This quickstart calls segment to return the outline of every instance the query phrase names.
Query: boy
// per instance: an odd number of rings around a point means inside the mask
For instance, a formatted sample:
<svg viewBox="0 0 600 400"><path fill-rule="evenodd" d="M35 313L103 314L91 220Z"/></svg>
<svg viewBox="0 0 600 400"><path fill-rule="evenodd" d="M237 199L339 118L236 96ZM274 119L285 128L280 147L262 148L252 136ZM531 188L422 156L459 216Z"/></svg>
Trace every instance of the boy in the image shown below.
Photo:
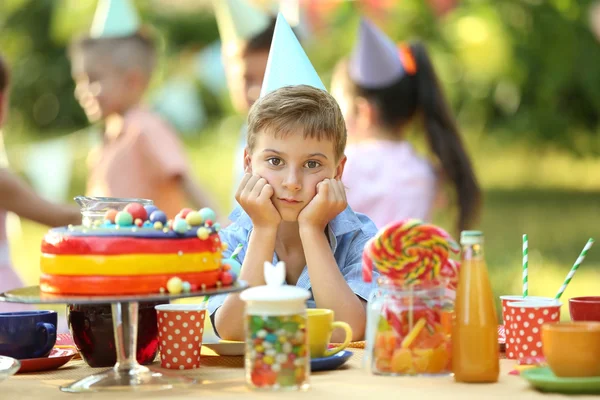
<svg viewBox="0 0 600 400"><path fill-rule="evenodd" d="M362 282L361 259L364 244L377 233L375 226L366 216L354 213L347 205L344 187L341 182L345 161L346 129L340 109L333 97L328 94L286 21L279 15L260 98L249 112L247 146L243 156L246 173L235 196L239 204L230 217L234 224L221 231L221 239L230 246L225 256L241 242L244 246L238 257L242 262L240 277L252 286L264 285L263 266L265 261L286 261L286 282L311 290L315 307L333 309L337 319L349 323L353 331L353 341L364 337L366 319L365 304L373 286ZM217 333L224 339L243 340L243 304L237 294L213 297L209 301L209 311ZM332 341L341 341L341 334L335 331Z"/></svg>
<svg viewBox="0 0 600 400"><path fill-rule="evenodd" d="M91 121L102 120L105 125L103 145L97 152L90 155L89 163L91 169L88 181L87 194L93 196L151 198L156 206L173 218L184 206L186 197L196 209L206 206L217 209L210 199L194 182L188 169L185 154L177 135L168 124L153 112L139 105L151 79L155 62L155 44L151 37L140 30L137 16L129 0L101 0L95 16L90 36L77 41L71 46L72 71L76 84L75 95Z"/></svg>
<svg viewBox="0 0 600 400"><path fill-rule="evenodd" d="M264 76L275 25L275 19L256 8L245 0L214 0L215 13L221 38L221 47L224 65L232 103L236 111L245 116L254 102L258 99Z"/></svg>

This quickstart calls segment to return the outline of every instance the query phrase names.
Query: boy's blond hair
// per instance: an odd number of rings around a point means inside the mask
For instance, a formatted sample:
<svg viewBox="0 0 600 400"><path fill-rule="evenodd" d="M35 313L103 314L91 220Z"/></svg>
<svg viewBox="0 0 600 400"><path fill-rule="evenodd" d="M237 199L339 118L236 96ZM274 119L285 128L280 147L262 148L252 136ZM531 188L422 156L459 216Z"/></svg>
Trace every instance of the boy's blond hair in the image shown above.
<svg viewBox="0 0 600 400"><path fill-rule="evenodd" d="M255 148L257 133L268 133L278 136L283 136L301 131L304 137L330 140L333 142L336 161L343 157L346 144L347 132L342 113L335 99L326 91L306 85L282 87L268 94L254 103L249 112L248 119L247 146L250 152Z"/></svg>
<svg viewBox="0 0 600 400"><path fill-rule="evenodd" d="M94 38L86 36L77 39L69 46L69 56L72 60L90 55L109 61L111 65L122 71L126 71L134 69L140 70L150 78L152 74L156 63L156 45L153 37L149 33L139 32L125 37L103 38Z"/></svg>

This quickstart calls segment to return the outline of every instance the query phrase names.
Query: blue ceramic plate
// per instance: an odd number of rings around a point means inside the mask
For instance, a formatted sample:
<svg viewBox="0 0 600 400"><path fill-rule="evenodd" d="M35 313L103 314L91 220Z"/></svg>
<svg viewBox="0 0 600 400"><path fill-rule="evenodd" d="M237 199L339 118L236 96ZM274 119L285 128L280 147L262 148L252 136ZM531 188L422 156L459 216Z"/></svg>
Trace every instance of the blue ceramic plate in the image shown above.
<svg viewBox="0 0 600 400"><path fill-rule="evenodd" d="M344 364L353 354L351 351L343 350L333 355L328 357L318 358L311 359L311 372L333 370L338 368Z"/></svg>
<svg viewBox="0 0 600 400"><path fill-rule="evenodd" d="M542 368L536 368L522 371L521 376L527 380L537 389L544 392L549 392L569 394L600 394L600 377L580 378L564 378L556 377L547 366Z"/></svg>

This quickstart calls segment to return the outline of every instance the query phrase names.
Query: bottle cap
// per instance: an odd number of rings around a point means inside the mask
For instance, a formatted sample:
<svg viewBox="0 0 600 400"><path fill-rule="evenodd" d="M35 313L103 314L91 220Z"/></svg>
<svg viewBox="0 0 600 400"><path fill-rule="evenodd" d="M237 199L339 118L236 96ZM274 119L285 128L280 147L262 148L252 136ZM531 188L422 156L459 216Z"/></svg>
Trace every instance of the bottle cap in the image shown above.
<svg viewBox="0 0 600 400"><path fill-rule="evenodd" d="M484 237L483 232L479 231L475 231L471 230L473 231L462 231L461 233L461 237L460 241L461 245L463 245L482 244L484 241Z"/></svg>

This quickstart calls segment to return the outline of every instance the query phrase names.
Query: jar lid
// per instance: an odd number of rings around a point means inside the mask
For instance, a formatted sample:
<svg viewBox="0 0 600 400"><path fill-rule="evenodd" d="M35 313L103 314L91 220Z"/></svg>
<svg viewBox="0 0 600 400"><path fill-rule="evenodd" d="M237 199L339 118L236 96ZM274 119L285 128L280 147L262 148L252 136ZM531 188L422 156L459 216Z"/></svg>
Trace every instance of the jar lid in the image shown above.
<svg viewBox="0 0 600 400"><path fill-rule="evenodd" d="M262 286L253 287L245 290L240 294L240 298L244 301L271 302L291 302L295 301L304 302L311 296L308 290L295 286L285 284L285 273L286 275L285 263L280 261L275 266L269 262L265 262L264 267L264 276L267 284Z"/></svg>

